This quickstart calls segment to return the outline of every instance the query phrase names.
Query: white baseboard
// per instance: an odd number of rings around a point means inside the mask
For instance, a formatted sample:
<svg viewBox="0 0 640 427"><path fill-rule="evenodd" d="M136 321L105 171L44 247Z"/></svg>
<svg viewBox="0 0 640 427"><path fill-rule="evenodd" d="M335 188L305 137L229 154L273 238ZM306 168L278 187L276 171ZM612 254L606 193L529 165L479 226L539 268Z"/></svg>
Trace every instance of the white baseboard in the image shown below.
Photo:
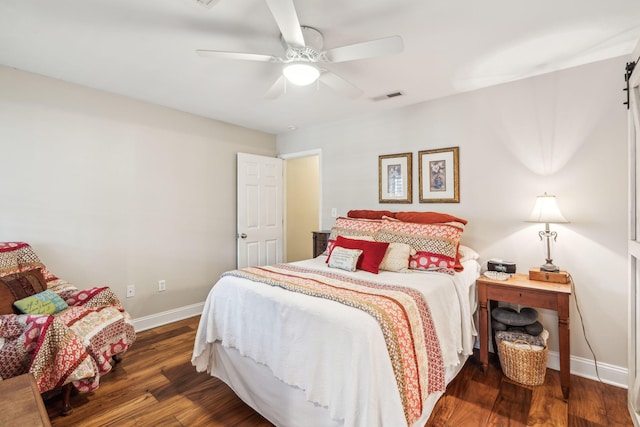
<svg viewBox="0 0 640 427"><path fill-rule="evenodd" d="M619 387L628 389L628 369L617 366L599 362L597 363L599 376L602 382ZM596 373L595 365L593 360L579 357L571 355L570 360L570 368L571 374L598 381ZM548 351L547 367L555 370L559 370L559 353L555 351Z"/></svg>
<svg viewBox="0 0 640 427"><path fill-rule="evenodd" d="M139 318L133 319L134 331L139 332L178 321L181 320L199 315L202 313L204 306L204 302L194 304L146 316Z"/></svg>

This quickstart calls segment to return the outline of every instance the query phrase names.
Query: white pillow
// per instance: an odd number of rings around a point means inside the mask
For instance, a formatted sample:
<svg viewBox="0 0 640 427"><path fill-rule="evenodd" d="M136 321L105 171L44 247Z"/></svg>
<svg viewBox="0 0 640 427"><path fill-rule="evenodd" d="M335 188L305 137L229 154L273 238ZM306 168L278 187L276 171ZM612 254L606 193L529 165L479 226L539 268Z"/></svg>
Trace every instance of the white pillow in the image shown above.
<svg viewBox="0 0 640 427"><path fill-rule="evenodd" d="M460 244L458 250L460 262L462 262L468 260L476 260L480 257L478 253L472 249L468 247Z"/></svg>
<svg viewBox="0 0 640 427"><path fill-rule="evenodd" d="M336 268L341 269L347 271L356 271L356 266L359 258L363 251L359 249L347 249L339 246L335 246L332 250L328 260L328 266L332 268Z"/></svg>
<svg viewBox="0 0 640 427"><path fill-rule="evenodd" d="M388 247L385 255L379 267L380 270L392 271L396 272L408 269L409 262L409 258L413 250L411 246L405 243L391 242Z"/></svg>

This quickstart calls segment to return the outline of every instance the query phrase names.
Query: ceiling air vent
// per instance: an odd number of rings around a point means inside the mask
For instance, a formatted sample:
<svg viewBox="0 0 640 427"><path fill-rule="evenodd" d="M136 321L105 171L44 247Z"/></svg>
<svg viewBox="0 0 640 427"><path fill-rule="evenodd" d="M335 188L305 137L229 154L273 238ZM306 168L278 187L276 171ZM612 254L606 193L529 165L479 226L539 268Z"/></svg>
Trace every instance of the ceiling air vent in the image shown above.
<svg viewBox="0 0 640 427"><path fill-rule="evenodd" d="M197 3L204 7L208 8L212 8L219 0L195 0L196 2Z"/></svg>
<svg viewBox="0 0 640 427"><path fill-rule="evenodd" d="M398 92L389 93L384 95L382 95L375 97L371 98L375 101L381 101L405 95L400 91L396 91Z"/></svg>

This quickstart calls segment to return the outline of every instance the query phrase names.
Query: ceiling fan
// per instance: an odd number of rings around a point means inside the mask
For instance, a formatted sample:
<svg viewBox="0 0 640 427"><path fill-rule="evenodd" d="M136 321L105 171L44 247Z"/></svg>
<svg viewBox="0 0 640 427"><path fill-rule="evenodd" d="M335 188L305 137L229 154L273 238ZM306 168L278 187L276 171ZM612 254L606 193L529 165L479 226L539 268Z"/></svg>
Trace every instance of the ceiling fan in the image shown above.
<svg viewBox="0 0 640 427"><path fill-rule="evenodd" d="M323 50L323 36L317 29L307 26L301 26L292 0L265 0L281 32L281 40L286 50L285 56L281 57L256 53L248 53L201 49L196 51L200 56L229 59L279 63L284 65L282 75L275 81L265 95L266 99L275 99L285 92L286 82L301 86L308 85L318 80L335 91L351 98L357 98L363 91L336 74L320 66L320 64L335 63L364 59L403 52L403 39L399 36L392 36L329 49Z"/></svg>

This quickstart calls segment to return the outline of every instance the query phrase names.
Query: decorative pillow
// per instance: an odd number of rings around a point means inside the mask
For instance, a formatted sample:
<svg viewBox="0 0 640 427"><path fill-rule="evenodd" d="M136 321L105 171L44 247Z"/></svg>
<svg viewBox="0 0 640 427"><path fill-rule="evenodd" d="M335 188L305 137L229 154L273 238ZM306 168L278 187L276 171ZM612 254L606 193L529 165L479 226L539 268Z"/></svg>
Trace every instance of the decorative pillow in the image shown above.
<svg viewBox="0 0 640 427"><path fill-rule="evenodd" d="M336 268L348 271L356 271L357 264L360 257L363 251L359 249L348 249L335 245L328 259L328 267Z"/></svg>
<svg viewBox="0 0 640 427"><path fill-rule="evenodd" d="M346 238L342 236L338 236L335 245L341 247L349 249L359 249L363 251L363 253L358 262L357 269L363 270L378 274L379 270L379 266L385 256L389 243L363 240L357 240Z"/></svg>
<svg viewBox="0 0 640 427"><path fill-rule="evenodd" d="M467 224L467 220L456 217L445 213L433 212L396 212L395 218L404 222L427 224L451 223L459 223L462 227Z"/></svg>
<svg viewBox="0 0 640 427"><path fill-rule="evenodd" d="M328 240L327 248L323 254L324 255L329 255L337 237L341 236L354 239L359 239L363 240L365 236L372 238L374 238L381 226L383 222L382 220L377 220L359 219L342 217L338 217L334 225L331 230Z"/></svg>
<svg viewBox="0 0 640 427"><path fill-rule="evenodd" d="M69 307L64 300L54 292L51 290L47 290L14 302L14 306L23 313L28 314L43 314L52 315Z"/></svg>
<svg viewBox="0 0 640 427"><path fill-rule="evenodd" d="M392 271L396 272L408 269L409 259L410 256L416 252L407 244L394 242L389 244L387 251L379 267L380 270Z"/></svg>
<svg viewBox="0 0 640 427"><path fill-rule="evenodd" d="M476 251L469 247L462 245L460 245L458 249L458 256L460 261L472 260L476 260L480 257L478 253Z"/></svg>
<svg viewBox="0 0 640 427"><path fill-rule="evenodd" d="M13 303L14 301L45 291L47 287L45 279L40 269L36 269L7 275L0 278L0 315L11 314L18 313L14 310Z"/></svg>
<svg viewBox="0 0 640 427"><path fill-rule="evenodd" d="M350 210L346 215L351 218L372 219L383 219L384 217L395 218L396 213L390 211L384 210Z"/></svg>
<svg viewBox="0 0 640 427"><path fill-rule="evenodd" d="M376 236L377 241L406 243L411 246L417 253L409 258L409 268L416 269L431 269L444 268L461 270L462 266L457 261L457 253L460 239L463 229L450 224L423 224L400 222L385 222Z"/></svg>

